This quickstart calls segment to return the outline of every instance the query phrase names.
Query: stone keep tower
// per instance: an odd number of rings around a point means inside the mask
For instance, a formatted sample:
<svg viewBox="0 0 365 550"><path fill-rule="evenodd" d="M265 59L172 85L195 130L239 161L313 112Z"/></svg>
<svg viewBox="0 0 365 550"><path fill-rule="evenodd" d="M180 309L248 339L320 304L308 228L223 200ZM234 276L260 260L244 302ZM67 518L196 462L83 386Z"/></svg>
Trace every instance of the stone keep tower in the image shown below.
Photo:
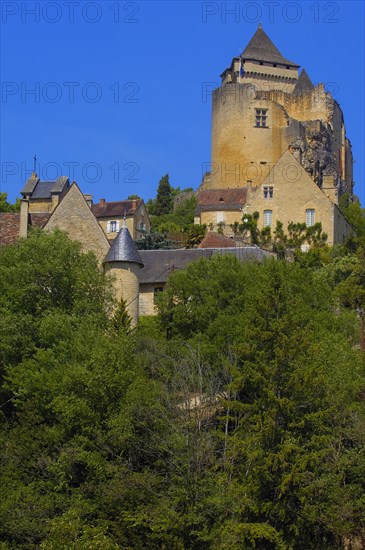
<svg viewBox="0 0 365 550"><path fill-rule="evenodd" d="M258 187L284 152L289 149L315 182L333 202L338 202L338 197L344 192L353 193L351 145L346 135L342 111L329 92L325 91L323 83L314 86L304 69L298 78L299 65L283 57L260 25L240 57L233 58L231 65L221 74L222 86L213 91L212 104L212 153L211 174L203 180L202 188L224 189L251 185Z"/></svg>
<svg viewBox="0 0 365 550"><path fill-rule="evenodd" d="M114 284L116 295L118 302L122 299L126 301L127 305L127 310L132 320L132 327L137 325L139 313L139 271L143 264L138 251L132 239L128 229L124 223L113 243L105 259L105 271L111 273L114 278Z"/></svg>

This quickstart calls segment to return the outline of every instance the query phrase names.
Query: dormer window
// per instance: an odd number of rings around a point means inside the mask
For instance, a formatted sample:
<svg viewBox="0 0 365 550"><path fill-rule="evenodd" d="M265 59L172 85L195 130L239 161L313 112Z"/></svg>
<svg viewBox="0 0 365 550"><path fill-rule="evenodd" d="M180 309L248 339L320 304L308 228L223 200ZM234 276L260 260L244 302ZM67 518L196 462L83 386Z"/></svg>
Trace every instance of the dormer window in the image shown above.
<svg viewBox="0 0 365 550"><path fill-rule="evenodd" d="M256 127L267 127L267 109L256 109Z"/></svg>

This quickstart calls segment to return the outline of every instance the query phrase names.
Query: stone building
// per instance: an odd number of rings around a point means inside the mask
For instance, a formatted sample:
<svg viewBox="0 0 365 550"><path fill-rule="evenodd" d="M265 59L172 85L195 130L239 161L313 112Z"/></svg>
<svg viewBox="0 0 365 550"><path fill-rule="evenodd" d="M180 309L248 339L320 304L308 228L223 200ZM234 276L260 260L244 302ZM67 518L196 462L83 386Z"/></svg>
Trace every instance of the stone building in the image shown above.
<svg viewBox="0 0 365 550"><path fill-rule="evenodd" d="M92 204L91 209L94 215L107 236L108 240L112 240L115 238L123 224L123 220L125 220L130 233L134 240L138 239L150 232L150 220L143 199L136 199L110 202L106 202L105 199L100 199L99 203Z"/></svg>
<svg viewBox="0 0 365 550"><path fill-rule="evenodd" d="M28 226L37 225L43 227L53 212L63 200L71 187L69 180L66 176L62 176L55 181L41 181L34 171L32 176L28 179L21 192L21 210L19 219L15 216L7 216L6 220L0 215L0 226L11 235L17 232L15 225L19 226L18 236L26 237ZM124 219L130 232L134 239L140 238L150 231L150 220L143 199L137 199L108 202L101 198L99 203L93 204L93 197L89 194L85 194L84 198L110 243L116 237ZM70 206L70 198L66 202ZM65 214L65 207L61 211Z"/></svg>
<svg viewBox="0 0 365 550"><path fill-rule="evenodd" d="M276 222L306 222L310 224L320 221L327 230L330 245L342 241L352 232L338 207L339 197L345 192L352 196L353 188L353 162L350 142L346 135L343 114L339 105L322 84L314 86L305 70L298 75L299 65L282 56L260 25L240 57L234 57L230 65L221 75L222 85L213 91L212 102L212 147L211 172L204 177L198 197L196 223L224 224L229 235L231 223L240 222L244 213L258 211L260 215L260 226L275 226ZM224 197L224 191L241 188L244 205L239 209L222 210L224 200L209 204L209 216L206 207L206 191L217 191L218 196Z"/></svg>

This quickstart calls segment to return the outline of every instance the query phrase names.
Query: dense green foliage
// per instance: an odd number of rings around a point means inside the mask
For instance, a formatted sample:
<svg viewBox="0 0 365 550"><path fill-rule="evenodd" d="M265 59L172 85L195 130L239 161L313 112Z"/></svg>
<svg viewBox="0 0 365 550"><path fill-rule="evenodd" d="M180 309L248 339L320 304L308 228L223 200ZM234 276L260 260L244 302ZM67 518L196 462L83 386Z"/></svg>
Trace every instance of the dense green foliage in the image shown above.
<svg viewBox="0 0 365 550"><path fill-rule="evenodd" d="M156 198L148 201L146 205L151 219L152 242L142 238L138 244L139 248L145 249L168 248L177 248L182 246L189 248L196 246L201 242L205 235L207 229L205 225L194 225L194 214L197 203L197 199L192 188L189 188L181 190L180 187L172 187L169 182L169 176L165 175L160 181L158 186Z"/></svg>
<svg viewBox="0 0 365 550"><path fill-rule="evenodd" d="M355 309L364 299L365 275L364 251L359 243L355 253L346 248L320 249L292 263L278 260L240 263L230 255L191 263L186 270L172 273L166 292L161 293L158 318L142 319L139 328L131 330L123 301L113 312L109 280L101 274L93 254L82 254L79 245L68 240L62 233L46 234L35 232L29 239L3 249L0 258L0 289L1 405L0 452L2 498L0 504L0 549L128 549L327 550L341 548L345 538L361 536L365 520L364 358L359 349L359 324Z"/></svg>
<svg viewBox="0 0 365 550"><path fill-rule="evenodd" d="M7 200L7 196L8 196L6 192L0 192L0 212L18 212L20 209L20 201L18 197L15 202L16 203L12 204Z"/></svg>

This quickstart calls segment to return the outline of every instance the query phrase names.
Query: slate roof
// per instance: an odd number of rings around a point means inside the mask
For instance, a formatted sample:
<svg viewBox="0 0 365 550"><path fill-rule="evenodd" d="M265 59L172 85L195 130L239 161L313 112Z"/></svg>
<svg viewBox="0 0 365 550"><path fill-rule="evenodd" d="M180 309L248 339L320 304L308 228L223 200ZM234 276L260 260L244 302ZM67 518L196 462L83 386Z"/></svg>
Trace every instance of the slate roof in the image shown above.
<svg viewBox="0 0 365 550"><path fill-rule="evenodd" d="M241 56L244 60L263 61L263 62L276 63L287 65L298 68L300 66L282 56L282 55L262 28L260 24L258 28L243 52Z"/></svg>
<svg viewBox="0 0 365 550"><path fill-rule="evenodd" d="M92 205L91 209L96 218L111 217L121 217L125 216L133 215L142 200L143 199L136 199L134 200L115 201L113 202L97 203Z"/></svg>
<svg viewBox="0 0 365 550"><path fill-rule="evenodd" d="M117 236L114 240L109 250L105 259L105 262L125 262L136 263L143 266L143 263L140 256L139 252L136 247L134 243L127 227L123 226L120 230Z"/></svg>
<svg viewBox="0 0 365 550"><path fill-rule="evenodd" d="M261 260L273 255L257 247L245 246L247 247L217 248L205 248L187 249L165 250L141 250L140 255L144 265L140 272L139 279L141 284L163 283L167 281L171 273L175 270L185 269L190 262L203 258L209 259L214 255L234 254L239 261L250 260Z"/></svg>
<svg viewBox="0 0 365 550"><path fill-rule="evenodd" d="M53 192L54 193L61 193L66 185L69 183L69 179L65 176L62 176L55 181L40 181L39 178L29 178L21 192L22 195L30 195L30 199L50 199Z"/></svg>
<svg viewBox="0 0 365 550"><path fill-rule="evenodd" d="M203 211L230 210L241 210L246 201L247 195L247 188L235 188L231 189L209 189L198 191L197 212Z"/></svg>
<svg viewBox="0 0 365 550"><path fill-rule="evenodd" d="M312 82L304 68L303 68L297 82L293 91L293 94L298 95L302 94L304 92L310 91L314 89L314 86Z"/></svg>
<svg viewBox="0 0 365 550"><path fill-rule="evenodd" d="M19 236L20 222L20 213L10 213L0 212L0 246L5 245L11 244L16 241ZM51 215L48 213L33 213L29 215L28 220L28 224L34 227L38 227L43 228Z"/></svg>

